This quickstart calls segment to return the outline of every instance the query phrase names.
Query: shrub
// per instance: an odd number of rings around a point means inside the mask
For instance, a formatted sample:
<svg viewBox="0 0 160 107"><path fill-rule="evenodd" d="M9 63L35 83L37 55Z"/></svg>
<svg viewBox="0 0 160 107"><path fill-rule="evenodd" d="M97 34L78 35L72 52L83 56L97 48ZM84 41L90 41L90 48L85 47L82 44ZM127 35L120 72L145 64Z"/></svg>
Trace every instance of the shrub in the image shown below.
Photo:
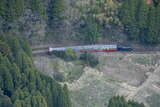
<svg viewBox="0 0 160 107"><path fill-rule="evenodd" d="M52 53L56 56L66 61L76 60L77 58L77 56L75 52L70 48L69 48L65 51L53 51Z"/></svg>
<svg viewBox="0 0 160 107"><path fill-rule="evenodd" d="M54 72L53 76L56 81L63 82L65 81L65 79L62 73L60 72Z"/></svg>
<svg viewBox="0 0 160 107"><path fill-rule="evenodd" d="M81 54L80 59L81 60L85 62L88 66L94 67L99 64L99 62L98 58L91 54L86 52L86 53Z"/></svg>

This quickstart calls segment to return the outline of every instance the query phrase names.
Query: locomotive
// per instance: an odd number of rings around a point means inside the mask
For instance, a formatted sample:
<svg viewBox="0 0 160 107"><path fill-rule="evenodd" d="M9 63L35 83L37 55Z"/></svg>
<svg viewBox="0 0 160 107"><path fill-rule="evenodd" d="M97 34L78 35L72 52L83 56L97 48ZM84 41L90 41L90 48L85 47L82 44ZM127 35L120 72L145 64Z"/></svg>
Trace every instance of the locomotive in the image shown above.
<svg viewBox="0 0 160 107"><path fill-rule="evenodd" d="M55 48L49 47L49 52L60 51L67 51L67 49L70 49L76 52L109 52L124 51L133 51L133 48L129 46L125 46L113 45L85 45L83 46L73 46L63 47L59 47Z"/></svg>

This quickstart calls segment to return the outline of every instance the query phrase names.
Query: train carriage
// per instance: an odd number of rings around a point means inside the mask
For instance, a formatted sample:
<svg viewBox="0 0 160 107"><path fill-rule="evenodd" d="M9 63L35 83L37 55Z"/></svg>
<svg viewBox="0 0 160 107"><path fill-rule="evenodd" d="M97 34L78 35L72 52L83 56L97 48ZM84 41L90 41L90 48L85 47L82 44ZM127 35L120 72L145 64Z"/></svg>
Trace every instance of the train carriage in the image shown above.
<svg viewBox="0 0 160 107"><path fill-rule="evenodd" d="M73 51L82 52L110 52L119 51L116 49L118 49L117 45L88 45L84 46L75 46L65 47L61 47L55 48L49 47L49 52L56 51L66 51L68 49L72 49Z"/></svg>

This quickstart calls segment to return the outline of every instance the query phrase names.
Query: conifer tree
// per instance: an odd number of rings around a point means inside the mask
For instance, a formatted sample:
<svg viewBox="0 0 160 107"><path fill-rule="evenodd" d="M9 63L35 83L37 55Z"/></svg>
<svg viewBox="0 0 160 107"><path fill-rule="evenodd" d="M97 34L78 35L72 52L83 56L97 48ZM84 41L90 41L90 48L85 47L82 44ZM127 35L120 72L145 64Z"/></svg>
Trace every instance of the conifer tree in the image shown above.
<svg viewBox="0 0 160 107"><path fill-rule="evenodd" d="M66 84L65 84L63 88L64 94L64 100L65 98L64 103L65 107L71 107L71 101L70 100L68 88Z"/></svg>
<svg viewBox="0 0 160 107"><path fill-rule="evenodd" d="M12 73L14 87L15 89L19 87L20 86L21 76L20 71L16 64L14 63L11 68L11 75Z"/></svg>
<svg viewBox="0 0 160 107"><path fill-rule="evenodd" d="M23 107L22 104L23 103L19 100L16 100L13 105L13 107Z"/></svg>
<svg viewBox="0 0 160 107"><path fill-rule="evenodd" d="M2 76L3 76L3 88L2 88L4 91L5 95L10 96L11 96L12 90L13 92L14 86L12 80L13 80L11 74L9 73L9 69L5 67L0 66L2 71L4 72Z"/></svg>
<svg viewBox="0 0 160 107"><path fill-rule="evenodd" d="M92 16L88 16L85 20L86 25L84 26L86 27L82 28L82 34L84 34L84 38L83 38L86 43L94 44L100 39L102 34L101 30L101 26L100 25L96 23L96 21Z"/></svg>
<svg viewBox="0 0 160 107"><path fill-rule="evenodd" d="M148 26L149 32L146 39L146 42L149 43L154 44L152 43L156 43L160 40L156 37L158 37L157 32L157 25L156 27L157 23L156 16L157 18L156 14L157 15L156 9L157 8L153 7L150 9L149 16L149 22Z"/></svg>
<svg viewBox="0 0 160 107"><path fill-rule="evenodd" d="M42 0L30 0L28 1L29 7L35 15L36 14L37 14L44 17L46 16L46 10L44 4L45 2Z"/></svg>
<svg viewBox="0 0 160 107"><path fill-rule="evenodd" d="M4 18L5 17L6 5L6 0L1 0L0 5L0 17Z"/></svg>
<svg viewBox="0 0 160 107"><path fill-rule="evenodd" d="M140 0L139 3L138 19L138 21L140 32L139 34L140 40L144 42L145 41L144 38L146 38L148 31L148 20L149 8L145 0Z"/></svg>
<svg viewBox="0 0 160 107"><path fill-rule="evenodd" d="M0 53L5 56L8 56L10 54L10 50L8 45L4 42L3 43L0 39Z"/></svg>
<svg viewBox="0 0 160 107"><path fill-rule="evenodd" d="M136 18L137 19L136 15L137 13L137 9L138 1L136 0L125 0L125 1L122 6L122 9L120 13L121 14L120 17L122 21L122 22L124 25L126 32L130 35L129 37L130 39L134 39L137 40L139 32L139 30L137 28L137 22Z"/></svg>
<svg viewBox="0 0 160 107"><path fill-rule="evenodd" d="M14 17L16 18L22 15L24 11L24 0L13 0L14 2L14 4L12 4L13 6Z"/></svg>
<svg viewBox="0 0 160 107"><path fill-rule="evenodd" d="M65 5L64 0L52 0L50 1L49 10L49 20L51 24L51 26L56 26L54 27L58 26L59 23L64 19L63 15L65 11Z"/></svg>
<svg viewBox="0 0 160 107"><path fill-rule="evenodd" d="M148 19L149 8L145 0L140 0L139 5L138 17L139 23L140 28L146 28Z"/></svg>

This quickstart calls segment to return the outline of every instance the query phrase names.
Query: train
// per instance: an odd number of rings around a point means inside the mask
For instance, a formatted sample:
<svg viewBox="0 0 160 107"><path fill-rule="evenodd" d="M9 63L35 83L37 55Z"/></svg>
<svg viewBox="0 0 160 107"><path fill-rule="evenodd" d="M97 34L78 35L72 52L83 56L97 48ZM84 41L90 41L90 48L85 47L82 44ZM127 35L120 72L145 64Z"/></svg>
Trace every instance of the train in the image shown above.
<svg viewBox="0 0 160 107"><path fill-rule="evenodd" d="M52 48L54 47L49 47L49 52L53 52L58 51L56 52L64 51L68 51L66 50L70 49L76 52L109 52L124 51L133 51L133 48L131 46L127 46L113 45L86 45L82 46L74 46L62 47Z"/></svg>

